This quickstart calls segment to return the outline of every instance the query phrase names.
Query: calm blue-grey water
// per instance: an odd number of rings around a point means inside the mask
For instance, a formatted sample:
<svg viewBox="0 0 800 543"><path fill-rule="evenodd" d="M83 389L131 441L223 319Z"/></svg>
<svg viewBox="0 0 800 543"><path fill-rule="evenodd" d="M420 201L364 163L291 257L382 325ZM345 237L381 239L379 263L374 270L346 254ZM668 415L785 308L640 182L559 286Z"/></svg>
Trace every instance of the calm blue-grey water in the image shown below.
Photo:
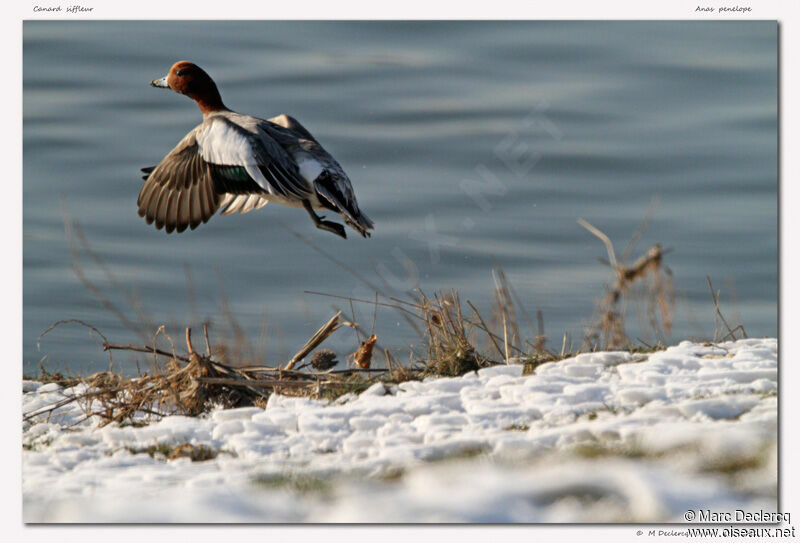
<svg viewBox="0 0 800 543"><path fill-rule="evenodd" d="M419 285L425 291L453 287L482 308L488 308L492 287L491 268L500 264L531 315L539 309L556 349L565 330L578 342L609 272L597 259L606 255L602 244L575 222L580 216L607 232L620 252L656 197L659 204L633 256L655 242L674 249L665 260L674 274L677 302L672 339L714 335L714 321L706 275L723 291L723 309L751 335L777 334L777 23L771 22L24 22L24 188L24 370L33 373L44 356L48 368L93 372L109 362L85 328L59 327L36 346L37 336L57 319L80 319L92 324L116 343L142 343L76 277L64 227L65 214L79 222L86 239L117 283L88 254L81 257L82 272L134 321L143 320L132 305L180 339L180 329L212 317L212 333L227 330L222 292L232 315L257 345L260 335L269 363L293 353L331 314L336 300L303 293L307 290L372 298L371 288L291 234L290 228L395 295ZM147 86L181 58L197 62L214 77L229 108L265 118L283 112L296 116L339 161L352 179L361 206L377 224L373 239L341 239L314 228L304 212L272 205L246 215L217 217L193 232L167 236L136 216L141 167L156 164L200 119L200 112L188 98ZM395 311L380 310L376 330L384 347L396 348L420 341ZM328 344L343 355L354 349L352 331L343 329ZM356 305L357 320L369 329L373 309ZM629 335L653 336L631 323ZM115 359L131 370L133 359L120 355Z"/></svg>

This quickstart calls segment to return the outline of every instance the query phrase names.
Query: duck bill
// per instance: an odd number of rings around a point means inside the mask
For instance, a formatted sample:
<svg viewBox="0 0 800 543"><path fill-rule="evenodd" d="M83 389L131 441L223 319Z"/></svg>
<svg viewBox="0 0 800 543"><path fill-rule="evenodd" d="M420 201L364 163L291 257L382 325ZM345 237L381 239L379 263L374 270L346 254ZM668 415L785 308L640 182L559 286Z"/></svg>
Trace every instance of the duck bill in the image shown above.
<svg viewBox="0 0 800 543"><path fill-rule="evenodd" d="M161 88L170 88L169 85L167 81L167 76L166 76L159 79L152 80L150 84L151 86Z"/></svg>

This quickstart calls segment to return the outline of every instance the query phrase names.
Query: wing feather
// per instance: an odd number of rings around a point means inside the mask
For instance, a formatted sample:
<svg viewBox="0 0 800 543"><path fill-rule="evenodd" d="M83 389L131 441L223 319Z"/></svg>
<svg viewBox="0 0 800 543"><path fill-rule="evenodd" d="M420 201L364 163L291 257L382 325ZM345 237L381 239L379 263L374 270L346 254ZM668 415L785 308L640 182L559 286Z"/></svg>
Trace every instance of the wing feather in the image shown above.
<svg viewBox="0 0 800 543"><path fill-rule="evenodd" d="M201 215L203 222L209 220L205 217L211 217L215 211L215 202L218 202L218 198L213 189L213 183L208 183L206 184L201 184L197 187L201 194L202 215Z"/></svg>
<svg viewBox="0 0 800 543"><path fill-rule="evenodd" d="M154 211L154 216L157 230L164 227L166 220L166 216L167 206L171 189L168 187L162 187L157 200L157 206Z"/></svg>
<svg viewBox="0 0 800 543"><path fill-rule="evenodd" d="M205 192L204 188L199 185L192 187L192 196L190 200L190 229L194 230L198 226L203 222L204 210L203 200Z"/></svg>
<svg viewBox="0 0 800 543"><path fill-rule="evenodd" d="M179 196L177 218L177 229L178 233L183 232L191 223L190 205L191 189L187 187L185 190L179 192Z"/></svg>
<svg viewBox="0 0 800 543"><path fill-rule="evenodd" d="M294 200L308 198L312 193L312 187L299 176L297 165L284 148L277 142L258 124L245 128L222 116L206 120L197 136L200 152L204 160L210 164L243 167L251 180L239 183L253 184L268 194ZM254 193L254 187L248 186L242 192ZM227 180L237 185L237 180Z"/></svg>
<svg viewBox="0 0 800 543"><path fill-rule="evenodd" d="M165 215L165 232L170 233L175 229L177 222L177 205L178 193L175 189L170 189L168 194Z"/></svg>
<svg viewBox="0 0 800 543"><path fill-rule="evenodd" d="M188 226L194 228L202 222L206 222L217 210L221 197L214 192L213 187L214 181L211 168L201 157L196 139L197 128L192 131L155 167L150 171L138 199L138 213L150 224L154 223L157 229L165 228L168 234L175 230L182 232Z"/></svg>
<svg viewBox="0 0 800 543"><path fill-rule="evenodd" d="M255 209L258 209L266 205L269 202L258 194L250 195L245 194L241 195L227 194L220 207L221 211L221 215L229 215L233 213L246 213Z"/></svg>
<svg viewBox="0 0 800 543"><path fill-rule="evenodd" d="M272 195L294 202L310 198L316 191L312 184L301 176L297 164L286 149L273 138L274 131L281 129L259 119L244 117L235 123L226 117L219 116L208 119L194 129L156 166L141 169L147 175L138 199L138 213L150 224L169 233L193 229L206 222L218 211L222 214L244 213L265 206ZM290 118L287 122L302 136L311 136L297 122ZM271 133L267 125L274 127Z"/></svg>

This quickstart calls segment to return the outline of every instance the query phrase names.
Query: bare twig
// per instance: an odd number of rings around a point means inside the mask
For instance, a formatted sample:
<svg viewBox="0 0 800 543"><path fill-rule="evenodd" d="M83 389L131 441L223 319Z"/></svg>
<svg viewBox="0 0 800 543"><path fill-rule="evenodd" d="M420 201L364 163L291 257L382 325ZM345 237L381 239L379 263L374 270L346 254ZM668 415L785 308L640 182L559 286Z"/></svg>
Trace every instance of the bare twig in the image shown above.
<svg viewBox="0 0 800 543"><path fill-rule="evenodd" d="M189 363L189 358L171 353L149 346L124 345L105 343L103 343L103 351L118 350L124 350L147 353L176 359L185 362Z"/></svg>
<svg viewBox="0 0 800 543"><path fill-rule="evenodd" d="M375 292L375 298L373 315L373 319L370 332L370 335L374 335L374 331L377 318L378 298L378 294L379 293Z"/></svg>
<svg viewBox="0 0 800 543"><path fill-rule="evenodd" d="M661 323L665 331L670 332L674 302L672 282L669 277L669 270L663 264L663 257L668 251L661 248L658 243L653 246L630 266L626 266L617 260L612 242L607 235L583 219L578 219L579 223L604 243L614 275L613 282L608 285L608 294L598 301L593 324L587 331L583 343L592 349L602 348L617 348L631 344L625 332L625 312L627 305L625 296L637 281L652 278L652 287L648 307L650 323L656 334L660 333L656 307L660 308Z"/></svg>
<svg viewBox="0 0 800 543"><path fill-rule="evenodd" d="M471 302L472 301L467 300L467 304L470 306L486 332L492 344L495 348L500 356L500 358L504 356L503 352L498 344L495 340L492 333L489 331L488 327L477 309Z"/></svg>
<svg viewBox="0 0 800 543"><path fill-rule="evenodd" d="M206 354L209 358L211 355L211 350L208 331L208 327L206 323L203 323L203 327L204 337L206 349Z"/></svg>
<svg viewBox="0 0 800 543"><path fill-rule="evenodd" d="M715 332L714 341L716 344L719 332L718 327L718 322L717 318L719 318L725 326L729 333L721 339L724 341L729 335L735 339L734 329L732 329L723 315L719 305L720 291L715 292L711 281L710 276L706 276L707 281L712 297L715 309Z"/></svg>
<svg viewBox="0 0 800 543"><path fill-rule="evenodd" d="M185 338L187 346L187 350L189 354L190 359L197 356L194 350L193 346L191 342L191 328L187 327L185 334Z"/></svg>
<svg viewBox="0 0 800 543"><path fill-rule="evenodd" d="M304 387L316 384L316 380L302 380L298 381L294 380L278 379L258 379L246 380L235 378L209 377L202 377L197 380L203 383L217 385L240 386L255 387L259 388L268 387Z"/></svg>
<svg viewBox="0 0 800 543"><path fill-rule="evenodd" d="M357 302L371 304L378 304L376 305L392 308L398 310L410 316L418 319L424 321L424 318L404 308L397 305L372 301L374 300L367 300L346 296L342 296L324 293L315 291L305 290L304 293L315 295L328 297Z"/></svg>
<svg viewBox="0 0 800 543"><path fill-rule="evenodd" d="M349 302L351 313L351 321L353 325L352 327L356 334L356 339L359 343L362 341L357 323L354 309L353 304L352 298Z"/></svg>
<svg viewBox="0 0 800 543"><path fill-rule="evenodd" d="M307 355L333 333L339 326L338 320L341 314L341 311L337 313L311 337L301 350L288 362L284 368L286 370L291 370L297 362Z"/></svg>
<svg viewBox="0 0 800 543"><path fill-rule="evenodd" d="M80 320L76 319L66 319L64 320L59 320L52 324L44 331L38 336L37 341L37 349L40 349L40 345L41 339L51 331L57 327L64 324L77 324L85 327L90 329L90 331L95 333L102 338L104 343L107 342L107 338L95 327Z"/></svg>
<svg viewBox="0 0 800 543"><path fill-rule="evenodd" d="M505 349L504 350L504 355L505 353L504 359L507 365L509 362L509 353L508 332L506 322L506 318L505 313L502 314L503 320L504 344Z"/></svg>
<svg viewBox="0 0 800 543"><path fill-rule="evenodd" d="M659 199L658 196L653 196L649 204L645 216L635 230L623 251L620 257L620 261L626 261L638 241L645 232L649 226L649 224L652 220L659 203Z"/></svg>
<svg viewBox="0 0 800 543"><path fill-rule="evenodd" d="M517 318L515 305L511 295L509 282L501 267L495 267L492 271L492 276L495 286L495 297L497 308L506 322L505 326L510 330L511 343L516 343L520 337L519 329L517 323Z"/></svg>
<svg viewBox="0 0 800 543"><path fill-rule="evenodd" d="M577 222L586 229L601 240L605 244L607 251L610 265L614 270L618 268L613 245L609 237L598 229L580 217Z"/></svg>

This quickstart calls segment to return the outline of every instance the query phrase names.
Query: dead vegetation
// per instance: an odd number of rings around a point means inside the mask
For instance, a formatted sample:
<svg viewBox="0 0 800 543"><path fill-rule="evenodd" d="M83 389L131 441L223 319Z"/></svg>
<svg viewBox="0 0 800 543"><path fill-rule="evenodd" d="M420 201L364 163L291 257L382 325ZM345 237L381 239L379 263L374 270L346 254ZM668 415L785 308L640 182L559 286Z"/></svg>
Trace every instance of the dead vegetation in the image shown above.
<svg viewBox="0 0 800 543"><path fill-rule="evenodd" d="M424 319L428 342L428 354L424 372L429 375L457 376L495 364L479 354L468 338L467 323L463 317L460 299L455 291L450 292L437 294L430 298L422 294L419 308Z"/></svg>
<svg viewBox="0 0 800 543"><path fill-rule="evenodd" d="M335 400L347 394L358 394L379 381L387 386L432 376L451 378L497 364L522 363L528 375L542 363L556 361L576 354L564 333L559 350L550 350L542 312L536 310L534 322L500 266L492 270L493 288L490 316L486 319L469 299L464 304L456 290L434 292L430 296L418 289L401 298L389 290L388 283L375 271L384 289L354 270L353 275L376 292L373 300L306 291L312 294L349 302L351 317L345 321L341 308L323 324L291 358L266 365L263 356L253 349L224 298L221 307L232 333L212 341L207 324L203 326L204 353L198 352L194 347L190 328L185 328L185 351L179 352L163 325L150 338L147 326L155 327L132 293L128 297L138 319L128 318L82 270L79 248L100 268L112 286L120 284L91 249L76 222L66 222L77 274L86 287L142 341L137 345L112 344L97 328L78 320L58 321L42 333L39 340L56 327L69 324L82 326L101 339L102 349L109 354L109 370L84 377L68 377L42 369L36 380L57 383L72 393L56 404L25 415L25 420L42 419L68 403L78 402L88 417L99 417L103 424L138 425L167 414L199 415L214 407L264 406L272 393ZM675 306L671 275L663 260L668 251L655 244L630 265L625 264L628 248L618 260L609 237L584 220L578 222L604 242L613 276L597 305L595 316L584 337L583 351L622 348L638 352L655 350L659 345L634 346L625 333L626 301L638 286L645 295L649 323L654 332L668 335ZM379 343L375 331L378 307L394 310L418 333L426 351L420 355L410 346L405 364ZM128 377L114 371L113 352L140 353L151 359L151 371ZM353 352L342 357L348 367L339 370L337 352L319 346L344 326L353 329L356 340ZM742 325L731 327L719 309L719 291L715 292L709 279L715 310L715 341L736 338L737 331L746 337ZM367 334L357 322L354 304L368 304L373 312L371 328ZM348 266L301 236L297 236L333 262L350 270ZM158 348L157 339L169 342L169 350ZM640 226L629 247L642 231Z"/></svg>
<svg viewBox="0 0 800 543"><path fill-rule="evenodd" d="M715 329L713 342L725 341L729 339L736 340L736 333L740 332L740 338L746 338L748 337L742 323L731 328L723 314L720 308L720 299L721 293L719 290L715 291L709 276L705 276L710 290L715 311L714 314L714 323ZM727 330L727 334L721 335L720 326L720 322L724 325Z"/></svg>
<svg viewBox="0 0 800 543"><path fill-rule="evenodd" d="M584 340L585 346L609 349L629 348L632 344L625 331L625 323L628 300L636 287L641 287L644 292L647 306L647 320L653 332L662 339L668 335L671 329L675 301L671 270L664 264L664 255L669 252L657 244L650 247L636 260L631 264L626 264L623 257L629 252L626 250L621 261L617 259L613 244L607 235L583 219L577 219L580 224L604 243L608 256L607 264L611 267L613 278L605 287L605 295L598 300L592 324L588 327Z"/></svg>
<svg viewBox="0 0 800 543"><path fill-rule="evenodd" d="M457 295L452 293L423 299L416 317L424 322L429 334L429 352L425 359L403 366L385 349L386 367L370 368L378 335L372 334L348 357L353 367L335 370L336 354L324 348L311 355L313 351L342 326L339 311L318 330L288 362L272 366L232 366L216 359L207 328L203 328L206 352L200 354L194 347L190 328L185 331L186 351L179 354L171 337L166 336L172 348L169 352L152 345L124 345L111 343L99 330L81 321L58 321L42 334L42 337L58 326L72 324L87 327L102 339L102 348L109 353L109 370L81 378L68 378L44 372L43 379L73 388L64 399L52 405L25 415L26 421L47 416L68 403L77 402L88 417L99 417L103 424L135 424L169 414L196 416L214 407L264 406L270 394L297 395L333 400L350 393L357 394L379 381L389 385L431 375L454 376L495 364L478 354L467 338L467 332ZM153 356L152 372L130 377L114 372L112 353L119 351L135 352ZM310 362L296 366L308 357ZM161 327L155 336L164 333Z"/></svg>

